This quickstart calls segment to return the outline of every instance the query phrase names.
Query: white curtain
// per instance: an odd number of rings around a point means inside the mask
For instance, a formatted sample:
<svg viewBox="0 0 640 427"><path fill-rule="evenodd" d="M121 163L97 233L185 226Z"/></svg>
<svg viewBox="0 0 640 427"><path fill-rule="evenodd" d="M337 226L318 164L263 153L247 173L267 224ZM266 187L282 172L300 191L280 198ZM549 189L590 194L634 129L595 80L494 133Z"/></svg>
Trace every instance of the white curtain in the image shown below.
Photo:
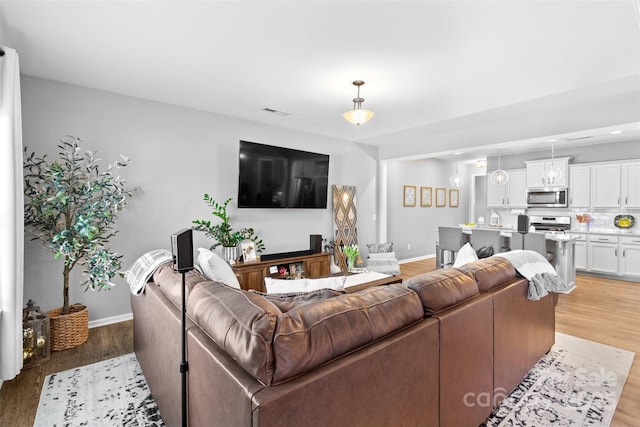
<svg viewBox="0 0 640 427"><path fill-rule="evenodd" d="M0 58L0 382L14 378L22 369L22 325L24 242L22 148L21 106L19 67L19 59L15 50L4 47L5 55Z"/></svg>

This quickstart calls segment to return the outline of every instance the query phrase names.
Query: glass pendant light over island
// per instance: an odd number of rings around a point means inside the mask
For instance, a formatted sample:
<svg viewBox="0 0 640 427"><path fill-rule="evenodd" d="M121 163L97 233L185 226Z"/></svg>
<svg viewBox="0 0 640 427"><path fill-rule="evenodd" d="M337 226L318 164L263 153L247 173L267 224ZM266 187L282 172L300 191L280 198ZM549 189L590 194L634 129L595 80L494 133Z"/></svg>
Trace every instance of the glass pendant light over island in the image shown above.
<svg viewBox="0 0 640 427"><path fill-rule="evenodd" d="M499 150L498 155L498 169L493 171L490 176L490 182L495 185L505 185L509 178L508 173L504 170L501 169L501 156Z"/></svg>

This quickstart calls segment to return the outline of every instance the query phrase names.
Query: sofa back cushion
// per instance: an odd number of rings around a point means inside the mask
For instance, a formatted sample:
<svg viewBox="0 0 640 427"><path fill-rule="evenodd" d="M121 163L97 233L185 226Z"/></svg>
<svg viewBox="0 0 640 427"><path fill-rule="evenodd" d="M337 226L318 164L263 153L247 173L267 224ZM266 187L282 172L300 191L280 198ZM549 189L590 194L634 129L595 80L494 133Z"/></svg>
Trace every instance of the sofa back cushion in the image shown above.
<svg viewBox="0 0 640 427"><path fill-rule="evenodd" d="M270 385L273 378L274 364L272 343L278 315L282 313L275 305L261 295L230 287L221 283L209 281L198 284L192 292L188 302L187 310L189 315L199 326L206 333L246 371L254 377L265 384Z"/></svg>
<svg viewBox="0 0 640 427"><path fill-rule="evenodd" d="M182 307L182 277L181 273L177 272L173 269L173 264L165 264L156 269L153 275L153 281L166 296L178 307ZM185 273L185 297L188 299L193 289L200 283L208 280L205 276L195 270Z"/></svg>
<svg viewBox="0 0 640 427"><path fill-rule="evenodd" d="M432 315L454 306L479 294L479 290L475 280L471 274L456 268L448 268L421 274L414 277L405 282L408 287L417 293L424 307L425 314Z"/></svg>
<svg viewBox="0 0 640 427"><path fill-rule="evenodd" d="M461 266L461 270L465 271L473 275L477 283L480 292L486 292L511 282L516 278L516 272L514 267L507 259L497 256L486 258Z"/></svg>
<svg viewBox="0 0 640 427"><path fill-rule="evenodd" d="M275 363L274 384L280 383L303 373L422 319L423 310L418 296L402 284L372 287L358 292L342 295L294 308L279 316L273 344Z"/></svg>

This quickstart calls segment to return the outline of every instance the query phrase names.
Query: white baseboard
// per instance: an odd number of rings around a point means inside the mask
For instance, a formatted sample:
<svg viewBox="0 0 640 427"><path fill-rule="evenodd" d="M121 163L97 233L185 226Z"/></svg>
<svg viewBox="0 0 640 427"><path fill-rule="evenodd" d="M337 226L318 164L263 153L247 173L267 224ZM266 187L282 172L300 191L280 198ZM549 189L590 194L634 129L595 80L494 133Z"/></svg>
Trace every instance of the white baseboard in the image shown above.
<svg viewBox="0 0 640 427"><path fill-rule="evenodd" d="M122 315L89 321L88 325L89 329L108 325L125 321L131 320L133 317L132 313L128 313Z"/></svg>
<svg viewBox="0 0 640 427"><path fill-rule="evenodd" d="M430 254L422 256L407 259L399 260L399 264L401 264L418 261L424 260L432 258L435 258L436 255L434 254Z"/></svg>

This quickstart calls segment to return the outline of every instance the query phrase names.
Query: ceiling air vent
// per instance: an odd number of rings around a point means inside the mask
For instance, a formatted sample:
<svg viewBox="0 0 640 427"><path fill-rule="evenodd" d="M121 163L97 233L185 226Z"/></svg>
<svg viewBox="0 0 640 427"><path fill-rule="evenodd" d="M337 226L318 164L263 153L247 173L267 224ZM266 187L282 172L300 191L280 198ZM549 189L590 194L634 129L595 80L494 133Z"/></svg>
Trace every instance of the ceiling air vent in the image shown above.
<svg viewBox="0 0 640 427"><path fill-rule="evenodd" d="M593 135L588 135L586 136L582 136L571 138L567 138L567 141L573 141L585 139L593 138Z"/></svg>
<svg viewBox="0 0 640 427"><path fill-rule="evenodd" d="M288 116L290 113L283 111L278 110L267 107L266 107L262 109L263 111L278 115L283 116Z"/></svg>

